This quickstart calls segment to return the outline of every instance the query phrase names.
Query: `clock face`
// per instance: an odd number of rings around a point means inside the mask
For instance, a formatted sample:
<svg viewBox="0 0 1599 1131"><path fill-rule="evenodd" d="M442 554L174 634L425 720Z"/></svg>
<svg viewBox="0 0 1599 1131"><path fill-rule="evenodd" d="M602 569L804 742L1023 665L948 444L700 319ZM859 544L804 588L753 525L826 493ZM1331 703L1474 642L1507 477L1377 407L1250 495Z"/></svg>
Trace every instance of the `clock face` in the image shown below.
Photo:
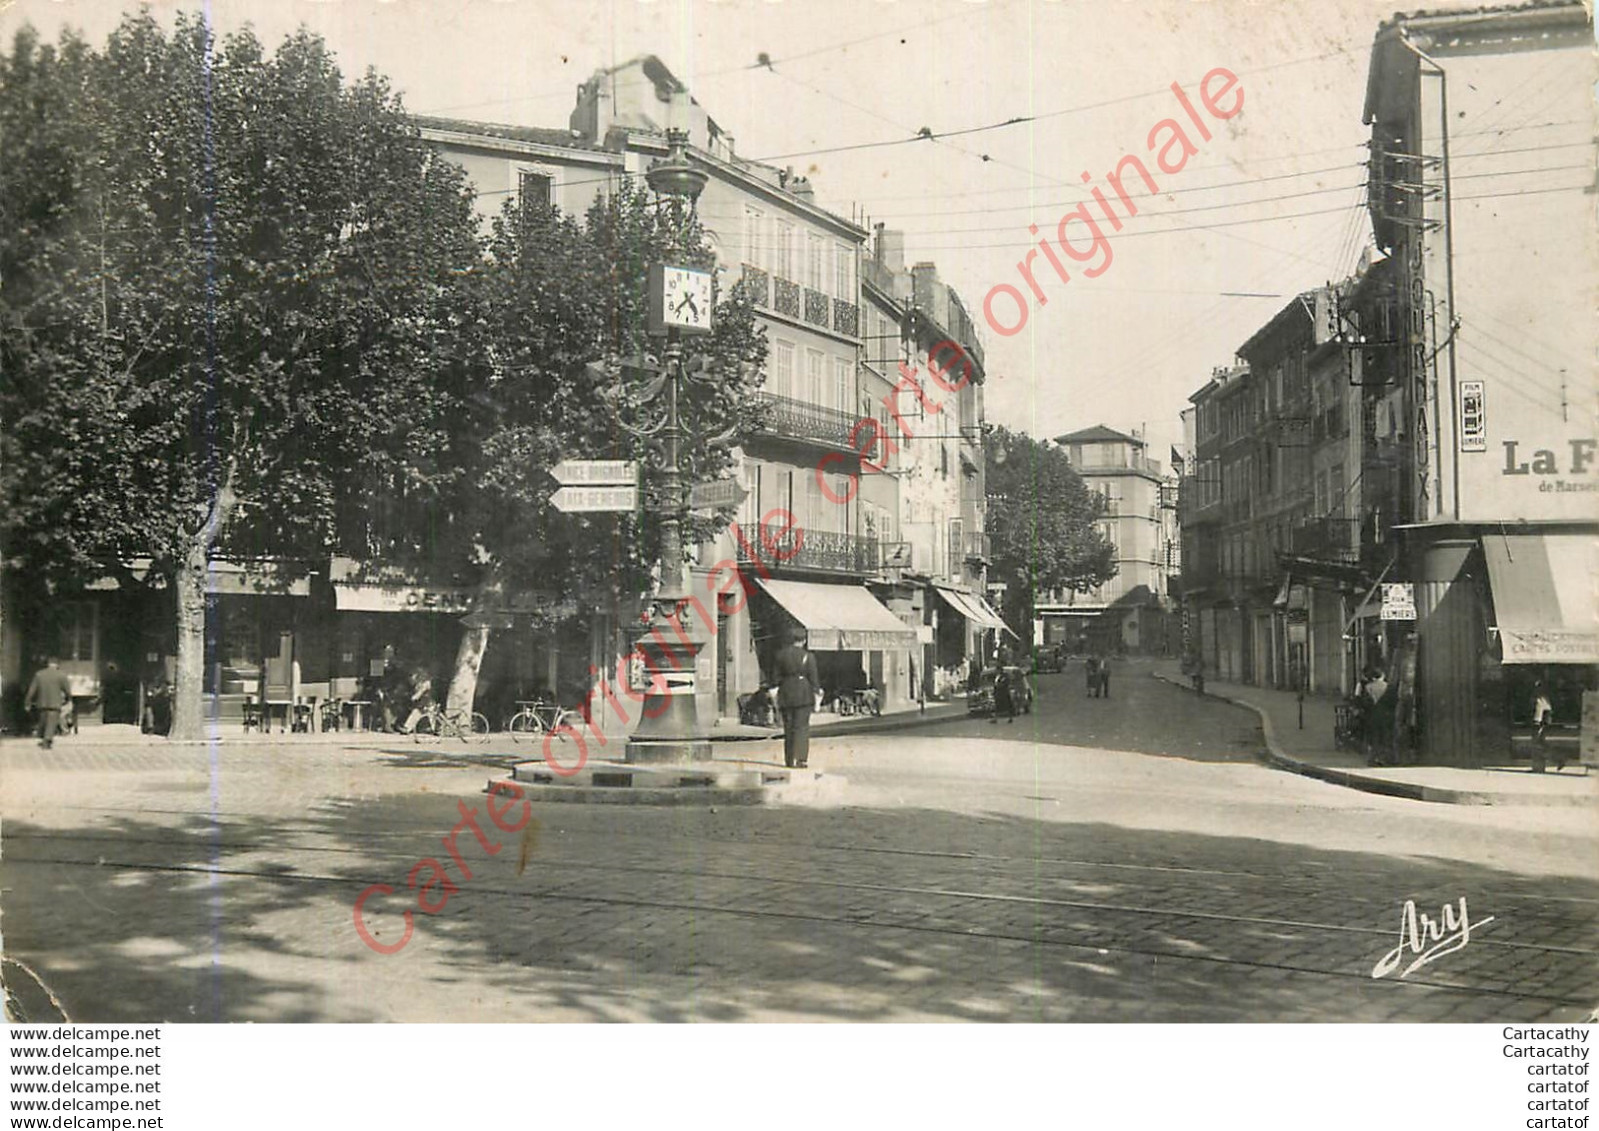
<svg viewBox="0 0 1599 1131"><path fill-rule="evenodd" d="M666 265L661 271L661 313L663 326L691 333L703 333L711 331L713 281L711 272L697 269Z"/></svg>

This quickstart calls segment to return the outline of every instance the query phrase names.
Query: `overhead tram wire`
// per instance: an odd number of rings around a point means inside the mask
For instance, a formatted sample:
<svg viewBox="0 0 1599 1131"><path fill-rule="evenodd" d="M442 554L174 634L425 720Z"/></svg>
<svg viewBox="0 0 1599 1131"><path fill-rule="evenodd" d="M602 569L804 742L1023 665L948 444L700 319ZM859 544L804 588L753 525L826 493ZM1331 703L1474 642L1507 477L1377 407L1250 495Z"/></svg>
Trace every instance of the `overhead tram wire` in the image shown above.
<svg viewBox="0 0 1599 1131"><path fill-rule="evenodd" d="M900 129L909 130L909 127L872 110L851 101L832 94L810 84L779 73L772 67L772 72L823 97L833 100L865 113ZM987 154L977 154L958 146L949 145L957 152L986 163L998 160ZM1283 251L1265 243L1230 233L1220 233L1243 242L1275 251ZM996 161L1003 166L1017 169L1030 177L1040 176L1035 170L1021 167L1005 161ZM1041 208L1050 210L1064 205L1054 202L1029 207L1025 209L1031 214ZM938 144L950 144L928 131L928 139ZM1161 215L1171 215L1178 212L1189 211L1198 211L1204 209L1174 210L1161 210ZM1044 179L1066 186L1071 183L1046 176ZM1087 200L1073 200L1069 204L1086 204ZM1187 226L1180 223L1176 226L1180 229ZM969 231L975 231L983 229L963 229Z"/></svg>
<svg viewBox="0 0 1599 1131"><path fill-rule="evenodd" d="M1168 327L1165 333L1147 345L1117 369L1108 374L1101 374L1101 379L1113 380L1161 365L1173 350L1190 346L1193 328L1212 322L1217 313L1231 308L1240 319L1246 316L1255 321L1258 316L1252 312L1259 309L1252 305L1242 306L1223 298L1206 306L1175 326ZM1268 277L1275 277L1286 263L1275 262L1263 270L1250 274L1241 286L1255 286ZM1285 261L1290 257L1285 253L1279 253L1277 259ZM1288 293L1296 294L1304 288L1292 288Z"/></svg>
<svg viewBox="0 0 1599 1131"><path fill-rule="evenodd" d="M1206 232L1216 229L1278 222L1315 216L1347 212L1350 206L1345 206L1193 225L1187 228L1134 231L1115 233L1114 240L1162 235L1176 235L1191 232ZM1509 192L1478 194L1454 197L1456 201L1499 199L1563 192L1591 190L1592 184L1588 183ZM929 251L942 250L1022 249L1034 246L1031 241L975 244L966 243L929 245L918 245L921 250Z"/></svg>
<svg viewBox="0 0 1599 1131"><path fill-rule="evenodd" d="M982 125L956 128L935 133L935 137L959 137L1030 124L1049 119L1171 93L1169 85L1158 90L1149 90L1091 103L1032 114L1011 115L1001 120ZM819 149L772 155L757 159L770 162L851 150L908 144L927 139L919 135L896 139L889 139L832 149ZM1238 78L1293 66L1322 61L1366 49L1360 46L1235 72Z"/></svg>
<svg viewBox="0 0 1599 1131"><path fill-rule="evenodd" d="M774 63L793 62L887 38L905 38L919 31L958 19L981 15L1000 8L996 3L975 11L968 7L906 27L898 27L813 49L770 61ZM551 89L514 97L459 104L415 113L445 116L451 111L570 96L572 89L570 84L559 89ZM692 77L696 81L756 70L765 65L758 60L753 63L744 63L698 73ZM617 90L654 85L647 80L613 84L612 89Z"/></svg>

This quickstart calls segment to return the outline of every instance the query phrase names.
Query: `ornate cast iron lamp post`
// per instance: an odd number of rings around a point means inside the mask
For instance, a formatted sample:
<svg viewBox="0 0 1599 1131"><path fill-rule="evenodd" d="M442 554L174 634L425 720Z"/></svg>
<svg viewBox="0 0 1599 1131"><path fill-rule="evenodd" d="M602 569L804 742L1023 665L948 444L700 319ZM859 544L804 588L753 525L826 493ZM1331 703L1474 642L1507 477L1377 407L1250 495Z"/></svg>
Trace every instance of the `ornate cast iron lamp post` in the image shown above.
<svg viewBox="0 0 1599 1131"><path fill-rule="evenodd" d="M659 375L665 387L651 386L650 393L665 396L665 415L659 430L663 445L661 473L661 584L646 613L639 647L644 656L650 689L643 705L643 718L627 745L626 760L639 763L709 760L712 754L707 730L700 722L696 698L698 657L710 641L715 626L700 623L689 600L691 593L685 570L683 537L688 511L688 495L680 460L683 436L679 400L684 373L682 336L711 332L713 279L710 270L674 264L655 264L649 272L649 331L666 339ZM652 163L644 176L657 195L686 201L691 211L709 176L691 164L686 153L687 131L668 129L669 155Z"/></svg>

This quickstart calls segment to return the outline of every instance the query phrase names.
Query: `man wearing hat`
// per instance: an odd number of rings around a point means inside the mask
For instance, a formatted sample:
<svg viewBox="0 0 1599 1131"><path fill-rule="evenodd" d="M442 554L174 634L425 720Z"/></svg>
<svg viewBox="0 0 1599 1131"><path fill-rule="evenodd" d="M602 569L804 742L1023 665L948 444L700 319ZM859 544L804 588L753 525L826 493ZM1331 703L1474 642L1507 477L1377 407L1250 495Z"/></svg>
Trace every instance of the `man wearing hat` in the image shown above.
<svg viewBox="0 0 1599 1131"><path fill-rule="evenodd" d="M777 654L775 665L779 709L783 719L785 764L791 768L806 768L808 761L809 722L820 680L816 659L805 646L807 634L803 627L797 627L791 631L790 643Z"/></svg>

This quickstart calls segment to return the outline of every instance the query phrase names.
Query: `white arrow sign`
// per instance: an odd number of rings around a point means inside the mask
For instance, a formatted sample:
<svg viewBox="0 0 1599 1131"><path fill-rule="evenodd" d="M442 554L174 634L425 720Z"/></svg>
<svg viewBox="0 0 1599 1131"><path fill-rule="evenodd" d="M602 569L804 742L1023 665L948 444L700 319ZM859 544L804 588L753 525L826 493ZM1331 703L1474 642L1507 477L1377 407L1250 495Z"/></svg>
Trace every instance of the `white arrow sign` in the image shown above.
<svg viewBox="0 0 1599 1131"><path fill-rule="evenodd" d="M696 484L691 489L689 506L693 509L706 509L739 506L750 493L737 479L729 478Z"/></svg>
<svg viewBox="0 0 1599 1131"><path fill-rule="evenodd" d="M557 482L563 485L590 486L633 486L637 484L638 464L634 461L612 460L562 460L551 469L550 473Z"/></svg>
<svg viewBox="0 0 1599 1131"><path fill-rule="evenodd" d="M551 495L550 502L556 509L564 513L622 512L636 510L638 506L638 490L636 486L563 486Z"/></svg>

